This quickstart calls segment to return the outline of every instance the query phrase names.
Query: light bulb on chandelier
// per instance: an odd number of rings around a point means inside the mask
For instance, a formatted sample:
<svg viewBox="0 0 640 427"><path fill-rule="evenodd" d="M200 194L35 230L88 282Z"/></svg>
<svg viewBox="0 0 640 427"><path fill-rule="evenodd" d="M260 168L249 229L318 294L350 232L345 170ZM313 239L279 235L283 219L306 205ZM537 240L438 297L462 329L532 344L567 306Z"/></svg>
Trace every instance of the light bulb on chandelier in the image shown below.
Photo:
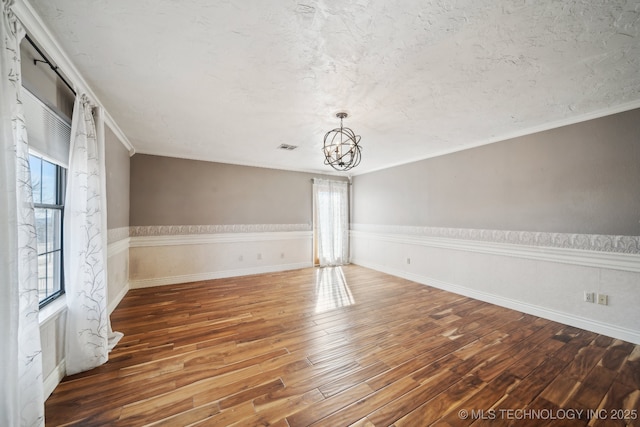
<svg viewBox="0 0 640 427"><path fill-rule="evenodd" d="M340 128L333 129L325 134L324 141L323 151L325 158L324 164L329 165L336 170L341 171L347 171L357 166L361 160L361 146L359 145L361 137L349 128L343 127L343 119L348 117L347 112L339 112L335 116L340 119Z"/></svg>

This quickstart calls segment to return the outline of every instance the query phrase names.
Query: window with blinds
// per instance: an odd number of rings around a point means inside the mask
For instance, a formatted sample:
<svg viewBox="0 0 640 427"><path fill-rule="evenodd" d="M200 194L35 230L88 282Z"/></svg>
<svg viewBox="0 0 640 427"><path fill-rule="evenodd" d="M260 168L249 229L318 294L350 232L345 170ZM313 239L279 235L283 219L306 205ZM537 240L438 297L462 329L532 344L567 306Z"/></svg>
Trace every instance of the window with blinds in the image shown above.
<svg viewBox="0 0 640 427"><path fill-rule="evenodd" d="M63 250L63 225L66 173L68 162L71 129L68 123L30 92L23 88L22 99L30 153L29 159L32 185L37 240L39 297L41 307L45 305L64 293Z"/></svg>
<svg viewBox="0 0 640 427"><path fill-rule="evenodd" d="M30 149L59 165L66 168L68 165L71 127L69 123L29 91L23 87L21 93Z"/></svg>

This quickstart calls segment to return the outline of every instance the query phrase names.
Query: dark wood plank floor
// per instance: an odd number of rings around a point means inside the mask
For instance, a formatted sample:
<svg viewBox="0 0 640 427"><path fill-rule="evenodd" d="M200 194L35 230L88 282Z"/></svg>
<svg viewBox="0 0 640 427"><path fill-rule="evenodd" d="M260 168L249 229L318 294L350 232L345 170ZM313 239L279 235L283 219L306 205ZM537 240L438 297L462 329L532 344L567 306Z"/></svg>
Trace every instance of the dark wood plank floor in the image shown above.
<svg viewBox="0 0 640 427"><path fill-rule="evenodd" d="M340 270L308 269L130 291L112 315L112 326L126 335L112 352L108 363L92 371L65 378L46 403L46 425L173 426L295 426L320 425L324 426L531 425L639 425L640 395L640 346L492 305L359 267L349 265Z"/></svg>

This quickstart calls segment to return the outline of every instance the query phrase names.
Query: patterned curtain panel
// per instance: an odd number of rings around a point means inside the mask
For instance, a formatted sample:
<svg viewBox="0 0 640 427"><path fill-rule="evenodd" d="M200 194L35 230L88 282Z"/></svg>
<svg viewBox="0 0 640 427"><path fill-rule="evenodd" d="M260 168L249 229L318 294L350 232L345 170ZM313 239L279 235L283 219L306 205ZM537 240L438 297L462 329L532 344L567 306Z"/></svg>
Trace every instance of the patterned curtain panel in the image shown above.
<svg viewBox="0 0 640 427"><path fill-rule="evenodd" d="M85 95L76 97L72 120L71 140L64 223L65 283L68 308L66 334L66 373L69 375L89 370L108 361L108 353L123 334L112 334L107 309L107 278L106 223L104 143L103 139L98 137L90 103Z"/></svg>
<svg viewBox="0 0 640 427"><path fill-rule="evenodd" d="M317 253L320 266L334 266L347 264L349 260L349 233L348 206L349 202L348 191L348 182L314 179L313 190L317 238Z"/></svg>
<svg viewBox="0 0 640 427"><path fill-rule="evenodd" d="M25 32L11 10L13 0L2 0L2 15L0 21L0 73L0 303L0 334L4 342L0 346L0 426L44 426L44 402L40 334L38 318L39 301L38 292L35 222L29 166L27 137L20 98L21 75L19 44Z"/></svg>

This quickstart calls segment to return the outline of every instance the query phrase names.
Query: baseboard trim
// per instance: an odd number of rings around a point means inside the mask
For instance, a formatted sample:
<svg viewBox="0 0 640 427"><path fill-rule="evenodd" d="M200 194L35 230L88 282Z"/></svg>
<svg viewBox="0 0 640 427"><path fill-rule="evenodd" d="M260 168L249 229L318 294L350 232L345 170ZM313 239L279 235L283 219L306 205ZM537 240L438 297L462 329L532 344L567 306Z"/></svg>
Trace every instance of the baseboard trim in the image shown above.
<svg viewBox="0 0 640 427"><path fill-rule="evenodd" d="M260 266L242 269L225 270L219 271L198 273L175 276L134 280L130 280L129 284L131 289L143 288L193 282L218 279L222 278L235 277L275 272L293 270L311 267L314 265L310 262L302 262L300 263L284 264L276 265Z"/></svg>
<svg viewBox="0 0 640 427"><path fill-rule="evenodd" d="M45 400L51 395L57 386L66 375L65 359L62 359L60 362L46 378L43 383L44 392L44 396Z"/></svg>
<svg viewBox="0 0 640 427"><path fill-rule="evenodd" d="M108 305L108 311L109 315L111 314L122 300L129 290L131 289L129 281L127 281L120 291L112 301Z"/></svg>
<svg viewBox="0 0 640 427"><path fill-rule="evenodd" d="M540 317L600 334L630 342L636 344L640 344L640 332L566 313L492 294L475 290L467 287L439 280L374 263L363 262L354 258L351 263L426 285L514 310Z"/></svg>

